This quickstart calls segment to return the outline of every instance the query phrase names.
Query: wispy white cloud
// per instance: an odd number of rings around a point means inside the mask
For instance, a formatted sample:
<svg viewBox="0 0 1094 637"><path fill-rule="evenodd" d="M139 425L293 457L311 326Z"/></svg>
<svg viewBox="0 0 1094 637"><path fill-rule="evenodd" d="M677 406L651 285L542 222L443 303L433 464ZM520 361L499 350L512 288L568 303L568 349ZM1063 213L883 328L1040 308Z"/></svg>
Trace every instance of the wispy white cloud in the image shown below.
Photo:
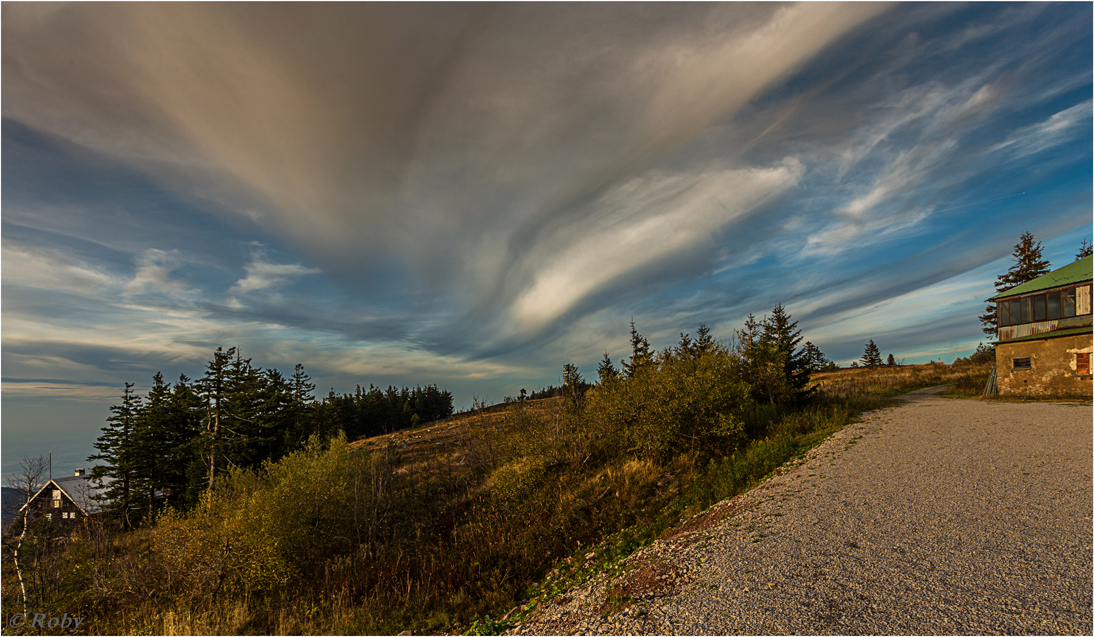
<svg viewBox="0 0 1094 637"><path fill-rule="evenodd" d="M1009 133L1004 141L992 146L990 150L994 152L1006 150L1010 153L1012 160L1044 151L1059 144L1074 141L1074 129L1083 125L1090 126L1093 112L1091 99L1086 101L1056 113L1044 121L1017 129Z"/></svg>
<svg viewBox="0 0 1094 637"><path fill-rule="evenodd" d="M153 248L149 248L136 258L138 267L134 276L123 288L123 294L130 296L144 294L159 294L181 298L190 298L198 291L185 283L171 277L170 273L180 266L180 253L177 249L168 251Z"/></svg>
<svg viewBox="0 0 1094 637"><path fill-rule="evenodd" d="M792 158L777 166L765 169L721 170L681 175L654 172L621 184L593 203L587 222L568 228L540 247L526 266L532 272L529 284L513 301L510 314L520 328L534 333L547 323L566 313L578 303L624 277L678 255L709 252L713 244L712 237L727 225L742 218L794 185L805 170L800 162Z"/></svg>
<svg viewBox="0 0 1094 637"><path fill-rule="evenodd" d="M268 261L260 254L254 256L251 262L245 266L246 277L237 281L228 292L232 294L245 294L253 291L264 290L283 285L293 278L305 275L322 273L319 269L311 268L298 264L276 264Z"/></svg>
<svg viewBox="0 0 1094 637"><path fill-rule="evenodd" d="M66 293L99 298L121 286L122 281L120 277L101 268L81 261L72 254L59 249L20 243L4 238L2 244L2 266L5 286L16 286L51 291L62 291Z"/></svg>

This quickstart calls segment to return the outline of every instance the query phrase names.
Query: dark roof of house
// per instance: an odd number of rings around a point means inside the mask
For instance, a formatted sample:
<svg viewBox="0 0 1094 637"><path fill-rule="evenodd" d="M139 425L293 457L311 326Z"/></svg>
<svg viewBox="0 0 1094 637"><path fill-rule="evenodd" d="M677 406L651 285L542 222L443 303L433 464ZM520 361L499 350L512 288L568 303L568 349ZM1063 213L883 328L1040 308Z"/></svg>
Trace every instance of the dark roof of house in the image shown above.
<svg viewBox="0 0 1094 637"><path fill-rule="evenodd" d="M1040 291L1094 280L1094 256L1088 256L1027 282L1001 293L989 299L990 302Z"/></svg>

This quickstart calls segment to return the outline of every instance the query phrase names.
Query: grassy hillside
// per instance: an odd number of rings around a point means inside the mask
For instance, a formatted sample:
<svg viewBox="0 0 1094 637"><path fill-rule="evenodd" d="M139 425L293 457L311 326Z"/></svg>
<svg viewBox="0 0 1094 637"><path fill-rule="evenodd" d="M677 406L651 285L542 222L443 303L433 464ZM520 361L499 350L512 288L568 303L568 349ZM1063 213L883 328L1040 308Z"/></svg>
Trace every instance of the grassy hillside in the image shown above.
<svg viewBox="0 0 1094 637"><path fill-rule="evenodd" d="M727 354L660 359L633 378L599 386L586 394L482 408L416 429L355 441L314 439L306 448L257 471L236 471L192 511L171 513L134 532L116 535L98 526L66 542L37 541L31 608L57 608L86 616L89 633L238 634L452 632L493 632L505 627L494 620L517 606L527 613L540 601L671 530L714 503L748 489L786 461L804 452L869 408L885 404L882 397L939 382L975 383L982 370L931 366L842 371L814 376L818 390L808 402L781 405L754 401ZM5 613L22 606L9 564L5 559L3 601Z"/></svg>

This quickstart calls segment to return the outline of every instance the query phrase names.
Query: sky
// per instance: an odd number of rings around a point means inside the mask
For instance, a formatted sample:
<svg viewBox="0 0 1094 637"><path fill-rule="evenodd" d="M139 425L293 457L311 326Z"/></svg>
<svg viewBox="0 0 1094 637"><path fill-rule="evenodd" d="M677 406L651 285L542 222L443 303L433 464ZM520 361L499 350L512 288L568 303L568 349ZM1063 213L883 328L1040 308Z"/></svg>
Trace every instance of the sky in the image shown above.
<svg viewBox="0 0 1094 637"><path fill-rule="evenodd" d="M457 408L559 383L563 363L572 362L589 378L606 351L616 363L629 354L630 322L659 349L702 324L727 341L750 312L760 318L781 302L806 338L842 365L861 357L867 339L908 364L968 355L985 337L977 320L1022 231L1033 232L1054 267L1066 265L1092 233L1092 8L1090 3L520 4L2 3L2 178L0 182L0 346L3 471L11 472L22 456L52 453L60 475L82 465L127 381L146 392L153 374L199 376L215 348L237 346L256 366L289 372L302 363L322 394L375 386L435 384L454 392Z"/></svg>

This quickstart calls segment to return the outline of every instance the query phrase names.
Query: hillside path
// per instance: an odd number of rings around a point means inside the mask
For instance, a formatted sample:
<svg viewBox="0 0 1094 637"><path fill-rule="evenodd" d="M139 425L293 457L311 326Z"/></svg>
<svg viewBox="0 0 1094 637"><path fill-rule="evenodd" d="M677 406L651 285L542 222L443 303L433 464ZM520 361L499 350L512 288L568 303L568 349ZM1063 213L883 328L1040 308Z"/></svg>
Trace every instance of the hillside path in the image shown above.
<svg viewBox="0 0 1094 637"><path fill-rule="evenodd" d="M1092 634L1092 410L1090 404L958 400L937 397L937 388L911 393L898 405L871 413L836 434L754 490L716 506L728 516L712 527L653 544L627 559L627 572L615 577L604 574L537 610L530 621L510 631L514 634L1016 634Z"/></svg>

